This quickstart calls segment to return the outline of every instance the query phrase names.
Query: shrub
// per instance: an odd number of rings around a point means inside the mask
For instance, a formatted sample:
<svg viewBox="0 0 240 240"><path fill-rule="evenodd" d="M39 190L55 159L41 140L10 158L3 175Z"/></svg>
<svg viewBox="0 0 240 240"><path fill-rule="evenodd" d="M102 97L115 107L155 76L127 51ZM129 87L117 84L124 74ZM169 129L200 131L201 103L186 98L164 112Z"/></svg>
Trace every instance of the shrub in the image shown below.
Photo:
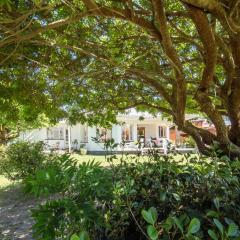
<svg viewBox="0 0 240 240"><path fill-rule="evenodd" d="M112 175L110 170L100 166L100 164L92 161L77 166L76 161L68 155L63 155L61 156L55 156L47 167L36 172L36 175L26 179L25 183L27 191L32 193L37 196L59 193L58 197L56 199L49 201L45 204L34 210L32 215L36 222L36 223L33 227L35 239L68 239L75 233L79 234L86 229L91 233L91 235L96 237L99 232L94 230L103 228L104 218L102 214L105 210L105 203L110 202L113 198L113 192ZM49 223L47 227L45 223Z"/></svg>
<svg viewBox="0 0 240 240"><path fill-rule="evenodd" d="M77 169L77 162L68 154L64 154L62 155L48 155L47 159L38 171L34 174L28 176L24 181L25 191L32 194L36 197L43 196L48 196L51 194L68 191L69 185L73 176Z"/></svg>
<svg viewBox="0 0 240 240"><path fill-rule="evenodd" d="M240 170L240 161L230 162L226 157L209 159L192 155L186 155L182 161L176 162L173 156L160 156L154 153L148 161L140 162L138 157L123 157L119 165L108 168L104 168L93 162L85 163L77 166L69 160L67 170L61 170L61 178L64 182L58 190L61 197L46 203L33 211L33 216L35 220L34 231L36 239L69 239L74 233L78 234L83 231L87 231L92 239L159 239L239 239L240 211L239 201L240 197L240 186L239 182ZM74 166L70 174L66 171ZM48 187L47 181L43 186ZM57 180L55 184L57 189Z"/></svg>
<svg viewBox="0 0 240 240"><path fill-rule="evenodd" d="M19 141L17 142L12 144L7 147L1 159L0 166L4 175L11 180L20 180L24 179L30 175L34 175L36 172L42 165L46 157L43 151L43 143L39 142L35 143L32 143L24 141Z"/></svg>

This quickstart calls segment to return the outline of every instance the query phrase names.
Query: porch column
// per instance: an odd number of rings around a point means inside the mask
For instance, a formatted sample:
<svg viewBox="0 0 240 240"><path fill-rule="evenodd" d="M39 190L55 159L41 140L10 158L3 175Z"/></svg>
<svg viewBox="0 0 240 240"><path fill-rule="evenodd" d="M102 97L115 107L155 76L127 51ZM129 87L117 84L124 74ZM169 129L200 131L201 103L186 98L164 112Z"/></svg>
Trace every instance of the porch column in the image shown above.
<svg viewBox="0 0 240 240"><path fill-rule="evenodd" d="M115 143L119 143L118 144L122 142L122 127L119 125L113 125L112 130L112 138L114 139Z"/></svg>
<svg viewBox="0 0 240 240"><path fill-rule="evenodd" d="M159 139L159 125L156 125L156 139Z"/></svg>
<svg viewBox="0 0 240 240"><path fill-rule="evenodd" d="M169 139L170 139L170 127L168 125L166 128L166 138Z"/></svg>
<svg viewBox="0 0 240 240"><path fill-rule="evenodd" d="M137 124L134 123L133 125L132 134L132 138L134 139L131 139L135 142L137 142L138 141L137 136Z"/></svg>
<svg viewBox="0 0 240 240"><path fill-rule="evenodd" d="M93 142L92 137L94 137L95 139L96 135L96 127L95 126L91 127L89 126L87 127L88 135L88 143L92 143Z"/></svg>
<svg viewBox="0 0 240 240"><path fill-rule="evenodd" d="M71 152L71 128L69 124L68 126L68 148L70 154Z"/></svg>

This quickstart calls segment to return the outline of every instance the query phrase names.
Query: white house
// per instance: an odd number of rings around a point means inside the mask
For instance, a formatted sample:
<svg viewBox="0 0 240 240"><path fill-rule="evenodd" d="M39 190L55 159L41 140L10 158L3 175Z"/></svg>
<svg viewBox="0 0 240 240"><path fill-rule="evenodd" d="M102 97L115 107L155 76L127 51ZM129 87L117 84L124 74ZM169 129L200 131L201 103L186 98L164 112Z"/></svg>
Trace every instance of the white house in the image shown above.
<svg viewBox="0 0 240 240"><path fill-rule="evenodd" d="M83 144L88 151L89 152L95 152L104 151L103 143L96 143L92 138L100 136L103 139L108 139L113 138L116 143L126 142L125 149L130 150L138 149L137 148L136 142L141 138L145 144L151 138L159 139L160 138L165 138L170 139L170 128L174 125L165 119L160 114L158 117L154 117L148 114L138 113L132 110L130 113L118 116L117 119L120 125L113 125L111 129L106 129L96 126L92 127L80 124L70 125L63 121L52 127L36 129L22 133L19 137L24 140L35 141L42 141L51 148L60 149L79 149ZM118 150L122 150L119 144Z"/></svg>

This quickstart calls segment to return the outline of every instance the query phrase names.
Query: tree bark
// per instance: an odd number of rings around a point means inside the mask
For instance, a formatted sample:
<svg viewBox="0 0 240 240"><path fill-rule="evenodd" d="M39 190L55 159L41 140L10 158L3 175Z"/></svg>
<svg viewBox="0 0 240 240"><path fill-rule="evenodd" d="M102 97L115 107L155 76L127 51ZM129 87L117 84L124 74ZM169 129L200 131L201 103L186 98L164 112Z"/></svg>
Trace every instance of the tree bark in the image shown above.
<svg viewBox="0 0 240 240"><path fill-rule="evenodd" d="M240 146L240 36L231 40L231 44L232 54L234 60L235 68L235 74L232 81L231 91L229 96L228 97L228 104L227 109L229 114L229 118L231 123L231 127L229 133L229 137L232 142L238 146Z"/></svg>

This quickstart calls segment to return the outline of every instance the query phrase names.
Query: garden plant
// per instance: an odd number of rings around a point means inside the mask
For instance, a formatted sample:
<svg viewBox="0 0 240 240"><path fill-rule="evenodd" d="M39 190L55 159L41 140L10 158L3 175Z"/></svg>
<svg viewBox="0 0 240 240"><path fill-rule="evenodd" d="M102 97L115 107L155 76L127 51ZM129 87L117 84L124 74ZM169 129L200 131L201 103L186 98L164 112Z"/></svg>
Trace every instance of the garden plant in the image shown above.
<svg viewBox="0 0 240 240"><path fill-rule="evenodd" d="M79 239L153 239L228 239L232 240L240 238L240 208L239 204L240 194L240 186L239 182L240 166L239 160L232 161L226 156L219 153L213 153L211 158L191 154L185 155L177 161L174 155L163 156L153 151L145 162L139 161L139 156L123 155L119 164L111 164L116 157L115 155L108 155L109 167L102 167L99 163L91 161L80 164L68 154L53 157L43 167L24 179L25 191L37 197L52 196L50 200L34 209L31 214L35 221L33 228L35 239L76 239L83 236Z"/></svg>

